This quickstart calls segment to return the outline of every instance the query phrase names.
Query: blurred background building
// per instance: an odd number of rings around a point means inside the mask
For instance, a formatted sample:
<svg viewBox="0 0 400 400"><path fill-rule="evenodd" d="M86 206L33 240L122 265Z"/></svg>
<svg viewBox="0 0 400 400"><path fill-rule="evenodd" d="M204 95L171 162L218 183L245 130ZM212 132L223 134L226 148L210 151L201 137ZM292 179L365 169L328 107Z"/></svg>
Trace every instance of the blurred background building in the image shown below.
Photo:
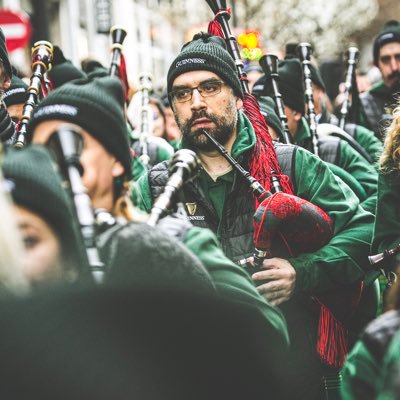
<svg viewBox="0 0 400 400"><path fill-rule="evenodd" d="M78 65L83 58L92 57L108 66L110 59L110 45L109 28L115 24L123 25L129 31L124 46L128 75L133 82L141 72L149 71L161 82L165 75L170 63L184 42L190 39L193 33L206 28L212 14L205 0L0 0L0 8L25 12L29 17L33 28L31 42L44 39L60 46L68 58ZM237 35L244 30L254 30L260 34L260 46L262 51L280 52L288 41L308 41L312 43L316 59L321 63L333 61L340 62L343 53L350 44L355 44L361 51L360 69L369 69L372 57L371 45L374 37L386 20L400 16L400 0L279 0L228 0L228 5L232 11L231 21ZM24 49L13 51L11 55L13 62L29 76L29 45Z"/></svg>

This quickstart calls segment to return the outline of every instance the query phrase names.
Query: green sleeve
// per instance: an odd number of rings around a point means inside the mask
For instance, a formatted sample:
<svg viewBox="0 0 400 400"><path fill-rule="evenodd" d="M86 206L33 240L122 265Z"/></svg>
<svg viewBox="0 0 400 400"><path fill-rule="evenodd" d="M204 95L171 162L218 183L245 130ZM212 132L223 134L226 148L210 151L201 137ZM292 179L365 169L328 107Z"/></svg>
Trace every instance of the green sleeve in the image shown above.
<svg viewBox="0 0 400 400"><path fill-rule="evenodd" d="M148 174L146 173L140 177L138 181L134 183L132 191L132 200L136 207L143 211L150 212L152 207L152 199L150 187Z"/></svg>
<svg viewBox="0 0 400 400"><path fill-rule="evenodd" d="M257 307L273 327L286 345L288 342L288 334L285 320L280 311L276 308L272 306L259 294L247 273L241 268L235 264L225 256L218 244L215 236L209 229L193 227L189 231L184 241L185 245L197 256L206 268L210 275L219 293L224 297L228 299L248 304Z"/></svg>
<svg viewBox="0 0 400 400"><path fill-rule="evenodd" d="M373 215L361 207L358 199L348 186L331 172L326 164L312 154L301 148L297 148L295 160L295 184L298 196L307 200L318 206L328 214L334 222L334 230L332 239L325 246L314 252L291 258L289 260L296 270L297 274L296 290L317 292L336 288L341 284L349 284L365 277L363 268L366 264L370 245L372 239Z"/></svg>
<svg viewBox="0 0 400 400"><path fill-rule="evenodd" d="M355 150L347 143L345 141L341 141L340 146L340 167L344 169L354 177L363 187L367 194L367 198L375 194L377 190L377 181L378 177L375 168L370 164Z"/></svg>
<svg viewBox="0 0 400 400"><path fill-rule="evenodd" d="M376 216L373 237L372 248L371 250L373 254L382 252L386 249L395 247L400 241L400 180L398 172L393 172L389 174L379 174L378 185L378 195Z"/></svg>
<svg viewBox="0 0 400 400"><path fill-rule="evenodd" d="M400 373L400 335L398 332L393 339L387 351L383 361L383 365L381 369L380 374L375 378L377 382L377 391L378 393L377 400L393 400L398 399L398 385Z"/></svg>
<svg viewBox="0 0 400 400"><path fill-rule="evenodd" d="M164 142L159 141L157 148L157 163L167 160L170 160L174 154L174 149L168 142L163 139L162 139Z"/></svg>
<svg viewBox="0 0 400 400"><path fill-rule="evenodd" d="M368 129L363 126L358 125L355 132L355 138L358 143L364 148L373 159L376 164L381 154L383 149L383 145L381 141L375 136L374 132Z"/></svg>
<svg viewBox="0 0 400 400"><path fill-rule="evenodd" d="M381 367L362 341L360 340L355 345L352 350L347 356L347 358L342 370L342 383L341 390L342 398L348 400L368 399L375 398L377 376L379 376Z"/></svg>
<svg viewBox="0 0 400 400"><path fill-rule="evenodd" d="M146 173L147 169L137 157L134 157L132 160L132 169L131 169L133 181L137 181L140 177Z"/></svg>

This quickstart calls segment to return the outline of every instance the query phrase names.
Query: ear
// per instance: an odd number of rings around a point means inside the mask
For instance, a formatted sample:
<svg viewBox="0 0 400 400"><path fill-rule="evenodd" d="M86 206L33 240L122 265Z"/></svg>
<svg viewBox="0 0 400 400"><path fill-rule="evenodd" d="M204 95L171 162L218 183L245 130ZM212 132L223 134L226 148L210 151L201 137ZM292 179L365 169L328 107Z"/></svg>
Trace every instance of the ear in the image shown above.
<svg viewBox="0 0 400 400"><path fill-rule="evenodd" d="M240 110L243 106L243 100L241 98L237 97L236 98L236 104L237 110Z"/></svg>
<svg viewBox="0 0 400 400"><path fill-rule="evenodd" d="M303 115L299 112L294 110L293 113L295 121L298 122L301 120L302 116Z"/></svg>
<svg viewBox="0 0 400 400"><path fill-rule="evenodd" d="M3 88L6 92L9 88L11 84L11 78L7 75L6 75L3 87Z"/></svg>
<svg viewBox="0 0 400 400"><path fill-rule="evenodd" d="M115 179L116 178L120 176L124 173L124 168L120 162L116 160L115 161L112 168L112 175Z"/></svg>

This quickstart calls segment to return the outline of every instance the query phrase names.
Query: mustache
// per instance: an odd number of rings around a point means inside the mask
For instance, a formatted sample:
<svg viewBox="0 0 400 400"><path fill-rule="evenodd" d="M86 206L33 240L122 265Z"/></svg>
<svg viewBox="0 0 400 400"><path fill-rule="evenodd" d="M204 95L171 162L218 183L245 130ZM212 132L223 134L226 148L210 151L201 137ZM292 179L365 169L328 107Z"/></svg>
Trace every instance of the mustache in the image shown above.
<svg viewBox="0 0 400 400"><path fill-rule="evenodd" d="M390 79L400 78L400 71L396 71L392 73L387 77Z"/></svg>
<svg viewBox="0 0 400 400"><path fill-rule="evenodd" d="M192 126L194 122L198 119L202 118L206 118L215 123L219 122L218 121L218 119L214 116L210 114L209 114L204 110L200 110L202 111L197 111L193 112L192 116L188 122L188 126Z"/></svg>

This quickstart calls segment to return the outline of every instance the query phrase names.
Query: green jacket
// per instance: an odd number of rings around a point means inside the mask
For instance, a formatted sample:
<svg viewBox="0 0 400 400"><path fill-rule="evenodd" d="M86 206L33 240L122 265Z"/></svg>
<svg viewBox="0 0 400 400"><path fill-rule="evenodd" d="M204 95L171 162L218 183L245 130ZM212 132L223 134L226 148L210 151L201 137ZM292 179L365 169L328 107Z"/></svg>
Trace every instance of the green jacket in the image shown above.
<svg viewBox="0 0 400 400"><path fill-rule="evenodd" d="M366 92L360 95L361 107L359 114L357 123L364 126L369 129L372 130L379 139L383 139L384 137L385 128L391 120L391 115L395 106L397 103L397 95L398 90L395 91L384 84L383 80L381 80L375 84Z"/></svg>
<svg viewBox="0 0 400 400"><path fill-rule="evenodd" d="M344 366L342 370L342 375L343 381L341 389L343 399L349 400L366 399L375 399L379 386L378 382L382 374L382 369L385 357L388 356L391 344L400 325L400 318L398 310L393 310L383 314L379 317L368 324L359 340L348 355Z"/></svg>
<svg viewBox="0 0 400 400"><path fill-rule="evenodd" d="M226 257L219 246L215 236L210 230L196 227L192 227L188 232L184 240L185 245L198 257L209 273L215 285L218 292L224 297L228 299L252 305L258 308L265 318L275 329L280 335L283 344L288 345L288 333L285 321L280 311L276 308L268 304L255 288L250 278L244 270L235 264Z"/></svg>
<svg viewBox="0 0 400 400"><path fill-rule="evenodd" d="M377 381L377 391L378 393L377 400L394 400L398 399L399 391L398 393L400 370L400 332L398 332L392 341L384 359L383 364L379 378L375 378Z"/></svg>
<svg viewBox="0 0 400 400"><path fill-rule="evenodd" d="M366 192L368 197L375 196L377 189L377 173L372 165L371 165L355 150L346 142L342 140L339 146L339 153L335 164L342 168L355 178L362 186ZM299 130L295 137L296 144L300 146L308 149L311 138L311 133L306 120L302 118ZM373 204L371 209L370 207L367 211L374 212L375 210L375 204Z"/></svg>
<svg viewBox="0 0 400 400"><path fill-rule="evenodd" d="M373 254L382 252L386 249L391 249L400 243L400 173L395 171L390 173L379 173L378 186L378 195L376 215L373 238L372 249L371 248Z"/></svg>
<svg viewBox="0 0 400 400"><path fill-rule="evenodd" d="M343 400L372 399L374 394L376 393L376 382L380 372L381 366L370 352L363 341L358 341L347 356L346 362L342 370L342 384L341 391Z"/></svg>
<svg viewBox="0 0 400 400"><path fill-rule="evenodd" d="M377 162L381 154L383 149L383 145L381 141L376 137L373 131L365 127L360 125L356 125L354 136L355 140L364 148L377 164Z"/></svg>
<svg viewBox="0 0 400 400"><path fill-rule="evenodd" d="M293 182L297 196L307 200L323 209L335 221L333 237L327 245L312 253L301 255L288 259L297 272L296 291L301 292L321 292L335 288L341 284L351 283L364 278L364 267L367 263L367 257L372 237L372 231L373 215L362 209L357 198L347 185L333 175L325 163L307 151L297 147L295 153ZM238 137L233 146L232 153L234 157L249 152L255 144L256 138L253 128L247 118L240 113L238 132ZM147 211L151 209L152 201L148 178L144 176L139 181L137 187L140 202L138 206ZM216 181L225 184L220 178ZM250 194L249 201L253 201Z"/></svg>

